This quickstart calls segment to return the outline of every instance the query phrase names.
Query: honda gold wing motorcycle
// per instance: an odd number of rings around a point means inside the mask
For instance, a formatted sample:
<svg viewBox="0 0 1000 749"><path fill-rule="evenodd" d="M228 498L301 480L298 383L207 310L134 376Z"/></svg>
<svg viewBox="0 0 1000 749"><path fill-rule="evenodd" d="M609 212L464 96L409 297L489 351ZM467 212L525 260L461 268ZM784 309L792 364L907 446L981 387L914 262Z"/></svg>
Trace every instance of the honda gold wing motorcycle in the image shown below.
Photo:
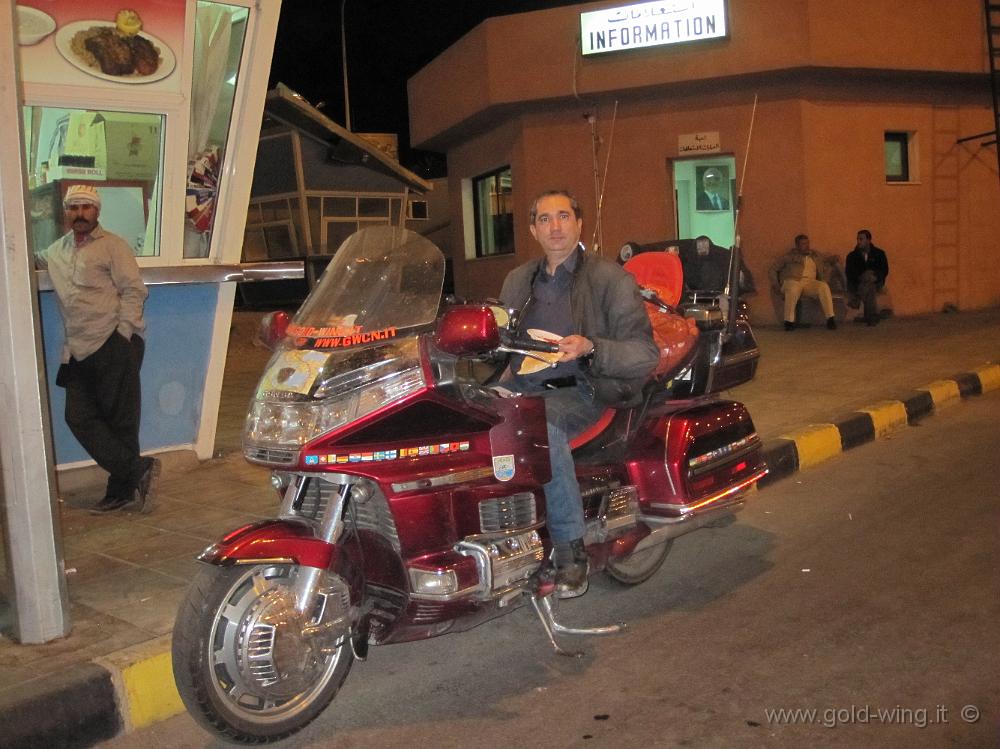
<svg viewBox="0 0 1000 749"><path fill-rule="evenodd" d="M453 304L439 311L446 262L438 249L422 236L396 227L373 227L354 234L339 249L321 280L291 321L283 312L266 318L266 333L276 348L249 406L244 437L245 458L270 469L280 505L277 517L233 530L199 555L202 565L181 605L173 633L173 671L183 703L204 727L237 744L280 740L310 723L334 699L355 660L364 660L369 646L400 643L466 630L527 604L532 606L557 653L570 636L621 632L623 624L577 630L558 623L551 575L542 574L548 553L543 486L550 478L544 401L490 385L506 354L516 352L542 357L554 346L518 334L516 315L493 304ZM712 394L753 377L759 353L747 322L710 305L678 305L680 279L657 264L675 255L645 252L625 264L641 283L664 357L636 407L609 411L572 445L585 508L591 574L602 573L624 585L641 584L658 570L678 535L731 517L766 470L752 419L742 404Z"/></svg>

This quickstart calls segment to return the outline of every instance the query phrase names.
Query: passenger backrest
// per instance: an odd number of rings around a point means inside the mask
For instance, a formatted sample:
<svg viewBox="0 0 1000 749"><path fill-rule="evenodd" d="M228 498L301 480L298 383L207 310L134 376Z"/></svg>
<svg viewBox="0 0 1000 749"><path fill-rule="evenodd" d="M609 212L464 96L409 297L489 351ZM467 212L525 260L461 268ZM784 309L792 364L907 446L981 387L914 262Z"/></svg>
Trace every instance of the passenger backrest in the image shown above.
<svg viewBox="0 0 1000 749"><path fill-rule="evenodd" d="M681 366L687 363L693 353L699 334L695 321L671 311L664 310L654 304L647 302L646 309L652 326L654 339L660 351L660 359L653 375L659 378L671 375ZM625 263L624 268L633 275L641 288L653 291L660 300L672 309L679 303L683 290L683 270L680 258L671 252L647 252L634 256Z"/></svg>
<svg viewBox="0 0 1000 749"><path fill-rule="evenodd" d="M641 288L653 291L663 302L672 307L679 303L683 290L683 269L679 256L669 252L645 252L632 257L624 265L624 269L633 275Z"/></svg>

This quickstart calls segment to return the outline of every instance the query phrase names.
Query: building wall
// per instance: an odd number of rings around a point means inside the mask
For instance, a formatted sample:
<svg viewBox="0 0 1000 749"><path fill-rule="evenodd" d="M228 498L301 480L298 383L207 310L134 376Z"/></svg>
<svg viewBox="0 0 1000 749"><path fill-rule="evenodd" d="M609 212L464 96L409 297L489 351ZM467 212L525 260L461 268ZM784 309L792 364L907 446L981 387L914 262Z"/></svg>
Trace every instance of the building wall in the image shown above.
<svg viewBox="0 0 1000 749"><path fill-rule="evenodd" d="M734 156L743 198L738 227L744 252L760 293L751 302L756 320L773 321L766 270L801 231L809 234L814 247L844 257L853 247L857 228L868 228L891 259L890 290L898 314L938 311L948 303L967 310L1000 303L999 188L995 150L956 139L992 128L981 3L976 0L954 0L943 14L940 3L923 0L902 7L886 0L867 2L748 0L730 3L731 39L574 60L580 6L491 19L462 39L409 82L414 145L444 147L448 154L456 291L471 297L495 296L508 269L538 253L525 219L530 200L544 189L567 187L578 195L584 210L584 242L613 258L624 241L651 242L676 236L672 172L680 135L718 131L721 154ZM470 243L464 217L463 186L470 178L510 163L514 187L516 256L465 261ZM917 156L908 185L884 181L884 132L897 130L917 133ZM602 232L594 236L599 199ZM751 138L750 128L755 94L758 100ZM446 108L432 105L444 98L452 104ZM461 69L460 81L446 76Z"/></svg>
<svg viewBox="0 0 1000 749"><path fill-rule="evenodd" d="M596 9L593 3L488 19L416 74L408 83L411 138L416 146L438 148L452 129L483 119L491 108L560 98L640 92L646 88L722 77L816 66L851 69L925 70L931 64L934 70L961 73L988 72L983 7L981 0L911 0L905 4L889 0L728 0L731 38L579 58L579 12Z"/></svg>

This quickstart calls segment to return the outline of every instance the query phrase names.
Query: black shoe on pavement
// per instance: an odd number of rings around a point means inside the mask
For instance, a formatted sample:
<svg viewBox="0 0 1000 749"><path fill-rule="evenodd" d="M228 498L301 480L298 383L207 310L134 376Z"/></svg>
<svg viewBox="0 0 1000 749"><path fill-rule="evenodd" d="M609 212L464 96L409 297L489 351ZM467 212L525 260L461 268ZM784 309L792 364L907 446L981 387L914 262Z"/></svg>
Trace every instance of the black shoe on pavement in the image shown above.
<svg viewBox="0 0 1000 749"><path fill-rule="evenodd" d="M826 324L827 329L832 330L837 330L837 325L835 317L831 317L827 319Z"/></svg>
<svg viewBox="0 0 1000 749"><path fill-rule="evenodd" d="M588 588L588 557L582 539L578 539L571 542L562 544L556 544L553 551L553 562L555 566L555 576L556 594L561 599L576 597L585 594Z"/></svg>
<svg viewBox="0 0 1000 749"><path fill-rule="evenodd" d="M149 514L152 510L155 502L161 468L161 462L158 458L143 458L145 468L134 491L135 500L138 504L138 511L143 514Z"/></svg>
<svg viewBox="0 0 1000 749"><path fill-rule="evenodd" d="M786 321L784 323L784 330L786 331L790 331L794 330L796 326L794 322Z"/></svg>
<svg viewBox="0 0 1000 749"><path fill-rule="evenodd" d="M92 515L99 515L108 514L122 509L133 504L137 500L133 495L120 496L106 495L96 504L89 510Z"/></svg>

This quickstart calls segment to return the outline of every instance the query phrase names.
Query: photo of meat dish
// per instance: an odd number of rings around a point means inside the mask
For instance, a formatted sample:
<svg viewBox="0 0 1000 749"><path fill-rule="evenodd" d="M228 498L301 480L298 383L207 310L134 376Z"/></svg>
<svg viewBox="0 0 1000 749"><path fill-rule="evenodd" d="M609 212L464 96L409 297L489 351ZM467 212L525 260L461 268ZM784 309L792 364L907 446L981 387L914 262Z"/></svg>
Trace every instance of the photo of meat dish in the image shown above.
<svg viewBox="0 0 1000 749"><path fill-rule="evenodd" d="M94 62L105 74L119 76L135 74L150 75L156 72L160 62L159 51L149 40L137 35L129 37L122 35L111 27L93 27L77 32L71 44L72 48L89 65L91 60L85 55L80 53L80 45L91 56Z"/></svg>
<svg viewBox="0 0 1000 749"><path fill-rule="evenodd" d="M87 32L79 32L79 36L85 37L83 43L86 50L92 54L103 72L109 75L126 75L135 72L135 63L132 49L128 41L110 28L101 28L94 35L86 37Z"/></svg>
<svg viewBox="0 0 1000 749"><path fill-rule="evenodd" d="M161 80L174 70L177 61L170 47L157 37L143 30L125 33L113 22L94 20L72 22L61 27L56 33L56 48L69 63L83 72L110 81L129 84L140 84Z"/></svg>
<svg viewBox="0 0 1000 749"><path fill-rule="evenodd" d="M159 51L149 40L139 35L136 35L129 38L129 44L133 58L135 72L140 75L150 75L155 73L160 63Z"/></svg>

